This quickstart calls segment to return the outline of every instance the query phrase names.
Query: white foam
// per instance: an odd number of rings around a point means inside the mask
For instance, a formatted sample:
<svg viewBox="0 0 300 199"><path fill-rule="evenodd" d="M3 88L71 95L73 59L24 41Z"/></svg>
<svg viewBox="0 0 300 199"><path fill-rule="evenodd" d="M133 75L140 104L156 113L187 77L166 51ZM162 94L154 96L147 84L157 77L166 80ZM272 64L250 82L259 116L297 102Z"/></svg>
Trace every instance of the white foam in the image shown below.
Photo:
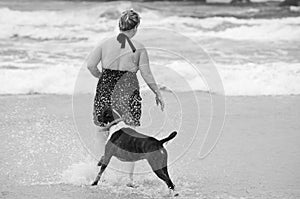
<svg viewBox="0 0 300 199"><path fill-rule="evenodd" d="M61 182L64 183L76 185L87 185L92 183L98 172L97 163L90 158L88 158L84 161L79 162L71 165L65 170L62 172L61 177Z"/></svg>
<svg viewBox="0 0 300 199"><path fill-rule="evenodd" d="M280 62L278 63L250 64L236 65L223 65L219 67L220 74L225 88L225 95L241 95L245 96L250 95L283 95L300 94L300 64L298 63L293 64L289 63Z"/></svg>
<svg viewBox="0 0 300 199"><path fill-rule="evenodd" d="M168 190L164 182L159 179L151 170L148 164L144 161L144 166L142 166L142 162L137 162L135 166L135 171L140 170L144 171L145 167L149 169L149 173L141 173L143 174L134 173L134 181L138 188L133 189L125 185L129 182L128 174L125 170L127 164L118 160L113 158L111 162L106 169L101 177L99 182L99 186L100 186L110 193L117 194L123 194L130 192L134 194L144 195L150 197L160 197L168 193ZM99 171L96 165L96 162L89 158L88 157L85 161L81 161L77 163L74 163L62 172L61 179L58 183L62 183L80 186L88 185L88 187L92 183ZM121 171L117 169L112 164L116 164L122 167ZM186 188L190 184L180 183L182 185ZM173 179L176 180L176 176L173 175ZM172 173L172 170L168 171ZM115 169L111 169L111 167Z"/></svg>
<svg viewBox="0 0 300 199"><path fill-rule="evenodd" d="M119 13L124 9L129 7L129 4L125 3L117 5L101 5L91 8L78 10L50 11L23 11L11 10L7 8L0 8L0 38L6 38L15 36L35 39L40 40L68 40L93 39L98 34L116 29L117 25L115 16L112 16L113 20L108 17L100 18L101 14L110 13ZM142 13L143 17L143 21L142 26L151 26L168 28L199 37L199 36L223 38L237 40L242 40L277 41L281 40L285 41L300 40L300 17L292 17L277 19L239 19L232 17L213 17L201 19L189 17L179 17L177 16L163 17L157 12L144 9ZM257 10L249 9L249 12L258 12Z"/></svg>
<svg viewBox="0 0 300 199"><path fill-rule="evenodd" d="M295 12L300 12L300 7L298 6L291 6L289 7L290 11Z"/></svg>
<svg viewBox="0 0 300 199"><path fill-rule="evenodd" d="M293 17L277 19L239 19L232 17L214 17L202 19L193 18L185 17L179 17L175 16L173 17L169 17L161 21L164 27L175 28L185 33L190 36L201 37L201 36L208 37L213 37L229 39L236 40L246 40L269 41L287 41L300 40L300 17Z"/></svg>
<svg viewBox="0 0 300 199"><path fill-rule="evenodd" d="M243 96L266 95L283 95L300 94L300 63L293 63L277 62L275 63L269 63L259 64L253 63L234 65L217 64L218 71L222 81L225 91L225 95L232 96ZM214 92L212 88L208 88L206 82L208 77L202 76L203 74L196 73L194 68L184 62L176 61L166 66L177 72L177 73L184 78L181 80L176 77L178 76L169 76L173 73L168 73L169 77L164 77L164 82L172 86L168 87L175 90L184 90L188 89L206 91ZM180 87L183 83L184 80L190 87ZM172 82L177 80L176 84Z"/></svg>
<svg viewBox="0 0 300 199"><path fill-rule="evenodd" d="M2 94L17 94L40 93L63 94L72 94L74 87L75 82L79 69L66 64L64 65L62 65L43 67L25 70L10 70L2 69L0 75L0 85L1 83L0 92Z"/></svg>
<svg viewBox="0 0 300 199"><path fill-rule="evenodd" d="M99 15L106 9L99 7L82 10L49 11L45 10L41 11L25 11L11 10L7 8L0 8L0 38L8 38L13 37L24 38L29 38L37 40L78 40L91 38L100 32L105 32L114 29L116 22L105 18L99 18Z"/></svg>
<svg viewBox="0 0 300 199"><path fill-rule="evenodd" d="M236 65L229 65L221 64L217 65L219 74L222 80L226 95L232 96L237 95L281 95L300 94L300 64L294 63L294 64L282 62L270 63L258 64L252 63ZM68 65L59 65L61 66L48 67L31 70L3 70L0 74L0 94L21 94L34 93L73 94L75 82L76 82L79 69ZM166 87L171 90L178 91L198 90L203 91L212 91L212 88L208 88L206 82L207 80L192 67L188 63L180 61L174 61L162 68L153 67L153 71L159 84ZM97 81L85 70L86 74L80 78L84 78L79 82L83 82L82 88L76 91L81 92L93 93ZM144 86L143 89L149 89Z"/></svg>
<svg viewBox="0 0 300 199"><path fill-rule="evenodd" d="M268 24L258 25L248 26L246 25L234 28L228 29L218 32L214 33L210 33L209 37L210 36L229 39L236 40L246 40L267 41L291 41L300 40L300 28L296 26L288 24L282 24L270 23Z"/></svg>
<svg viewBox="0 0 300 199"><path fill-rule="evenodd" d="M163 81L166 85L169 81L172 81L167 85L169 89L172 89L176 91L198 90L203 91L208 91L209 89L206 84L206 80L203 77L200 70L197 69L196 66L193 66L186 62L180 61L175 61L165 65L167 68L176 73L176 75L180 76L182 78L176 78L175 74L173 77L168 76L164 77ZM170 71L167 73L165 74L170 74ZM176 84L173 82L176 81Z"/></svg>

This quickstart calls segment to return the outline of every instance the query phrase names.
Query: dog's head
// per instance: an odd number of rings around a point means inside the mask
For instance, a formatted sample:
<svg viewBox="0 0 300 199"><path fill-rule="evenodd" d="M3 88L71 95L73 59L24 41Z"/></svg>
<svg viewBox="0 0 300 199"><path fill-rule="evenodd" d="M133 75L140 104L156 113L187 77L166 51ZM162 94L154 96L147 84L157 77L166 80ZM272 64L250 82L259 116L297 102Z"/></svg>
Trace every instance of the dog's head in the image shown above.
<svg viewBox="0 0 300 199"><path fill-rule="evenodd" d="M121 117L121 116L116 110L109 108L110 109L106 109L103 114L102 116L103 118L104 123L110 123L116 120L116 119L120 119Z"/></svg>

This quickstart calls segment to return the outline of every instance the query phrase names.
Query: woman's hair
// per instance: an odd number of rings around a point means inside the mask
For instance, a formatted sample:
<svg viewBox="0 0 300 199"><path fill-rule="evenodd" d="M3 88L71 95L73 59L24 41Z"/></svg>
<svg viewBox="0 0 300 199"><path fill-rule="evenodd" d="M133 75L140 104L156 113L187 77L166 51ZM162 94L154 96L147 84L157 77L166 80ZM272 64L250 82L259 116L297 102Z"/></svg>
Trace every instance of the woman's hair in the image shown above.
<svg viewBox="0 0 300 199"><path fill-rule="evenodd" d="M120 18L119 23L119 28L121 31L125 31L130 30L134 28L139 25L140 21L140 17L138 13L132 9L131 10L127 10L123 12Z"/></svg>

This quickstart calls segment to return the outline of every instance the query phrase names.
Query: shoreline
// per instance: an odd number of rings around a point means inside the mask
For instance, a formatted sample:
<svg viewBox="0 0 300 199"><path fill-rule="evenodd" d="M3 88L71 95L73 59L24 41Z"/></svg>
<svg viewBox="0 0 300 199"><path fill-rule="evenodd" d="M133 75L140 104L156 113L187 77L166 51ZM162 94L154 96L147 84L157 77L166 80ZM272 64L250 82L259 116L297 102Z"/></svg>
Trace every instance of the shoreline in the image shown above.
<svg viewBox="0 0 300 199"><path fill-rule="evenodd" d="M17 94L0 94L0 98L10 97L27 96L39 97L40 96L67 96L71 97L74 95L72 94L67 94L49 93L31 93L25 94L19 93ZM225 98L244 98L244 97L248 98L267 97L295 97L300 96L300 94L291 94L285 95L280 94L276 95L224 95ZM180 92L175 92L179 94L193 93L201 95L220 95L216 93L210 93L207 91L178 91ZM79 95L95 95L92 93L82 93ZM161 90L162 93L170 93L172 92L168 91ZM147 91L144 93L151 93L151 91Z"/></svg>

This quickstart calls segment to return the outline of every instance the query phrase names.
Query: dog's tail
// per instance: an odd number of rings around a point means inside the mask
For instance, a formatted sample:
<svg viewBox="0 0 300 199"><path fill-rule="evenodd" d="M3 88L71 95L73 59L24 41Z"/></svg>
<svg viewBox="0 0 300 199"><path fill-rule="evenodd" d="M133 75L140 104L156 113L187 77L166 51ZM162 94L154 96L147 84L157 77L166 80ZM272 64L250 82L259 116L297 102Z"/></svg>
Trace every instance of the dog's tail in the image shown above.
<svg viewBox="0 0 300 199"><path fill-rule="evenodd" d="M159 141L161 144L165 144L163 143L167 142L172 139L177 135L177 132L175 131L173 132L167 137Z"/></svg>

